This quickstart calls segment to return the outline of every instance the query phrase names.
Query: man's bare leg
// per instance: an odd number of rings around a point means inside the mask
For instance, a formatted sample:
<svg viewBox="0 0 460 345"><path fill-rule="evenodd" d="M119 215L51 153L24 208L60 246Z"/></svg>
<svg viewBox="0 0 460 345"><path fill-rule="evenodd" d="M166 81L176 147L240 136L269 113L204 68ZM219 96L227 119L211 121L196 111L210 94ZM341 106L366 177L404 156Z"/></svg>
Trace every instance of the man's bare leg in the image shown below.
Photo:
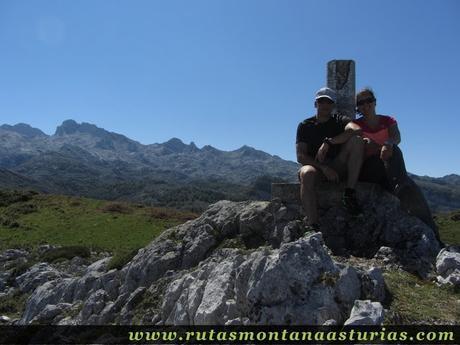
<svg viewBox="0 0 460 345"><path fill-rule="evenodd" d="M316 168L310 165L304 165L300 170L299 174L301 186L300 190L300 194L302 205L307 217L307 225L318 224L318 218L317 203L315 185L319 172Z"/></svg>
<svg viewBox="0 0 460 345"><path fill-rule="evenodd" d="M346 164L347 168L347 188L354 189L357 183L363 161L364 149L364 142L360 136L353 136L345 143L340 153L338 158L342 164Z"/></svg>
<svg viewBox="0 0 460 345"><path fill-rule="evenodd" d="M340 164L347 167L347 186L344 191L342 202L349 213L356 216L362 213L362 209L357 200L355 189L362 165L364 152L364 143L361 137L357 136L353 136L344 144L338 157L337 158Z"/></svg>

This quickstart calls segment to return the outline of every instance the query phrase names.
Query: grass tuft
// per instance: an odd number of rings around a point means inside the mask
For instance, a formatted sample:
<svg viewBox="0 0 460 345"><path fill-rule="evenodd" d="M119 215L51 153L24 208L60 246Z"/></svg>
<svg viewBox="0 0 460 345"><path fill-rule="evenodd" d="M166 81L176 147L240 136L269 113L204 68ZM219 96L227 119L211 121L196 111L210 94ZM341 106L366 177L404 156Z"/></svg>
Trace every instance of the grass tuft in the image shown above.
<svg viewBox="0 0 460 345"><path fill-rule="evenodd" d="M395 324L422 323L431 324L429 323L448 324L457 323L460 318L460 293L452 287L438 287L434 282L428 281L424 281L413 275L402 271L389 271L383 274L391 297L390 312L386 318L386 323Z"/></svg>
<svg viewBox="0 0 460 345"><path fill-rule="evenodd" d="M24 294L17 290L12 295L8 295L0 296L0 315L7 315L12 318L20 317L25 307L26 302L30 294Z"/></svg>
<svg viewBox="0 0 460 345"><path fill-rule="evenodd" d="M110 260L108 264L108 270L115 269L119 270L125 265L132 260L132 259L138 252L139 248L131 251L123 251L115 253L115 254Z"/></svg>

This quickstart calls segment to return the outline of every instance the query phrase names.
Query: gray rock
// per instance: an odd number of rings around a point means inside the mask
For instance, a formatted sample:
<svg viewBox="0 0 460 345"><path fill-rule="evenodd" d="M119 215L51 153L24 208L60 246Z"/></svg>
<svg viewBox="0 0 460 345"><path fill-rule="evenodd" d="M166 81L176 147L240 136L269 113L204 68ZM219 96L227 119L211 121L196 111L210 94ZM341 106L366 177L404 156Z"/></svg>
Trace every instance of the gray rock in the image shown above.
<svg viewBox="0 0 460 345"><path fill-rule="evenodd" d="M81 311L78 317L81 321L81 324L93 324L97 323L97 316L104 308L108 299L108 294L104 290L100 289L92 293L84 303Z"/></svg>
<svg viewBox="0 0 460 345"><path fill-rule="evenodd" d="M39 286L49 281L66 277L66 276L55 269L46 263L38 263L30 268L30 269L21 275L15 278L21 292L27 293L32 291Z"/></svg>
<svg viewBox="0 0 460 345"><path fill-rule="evenodd" d="M360 274L361 282L361 299L383 302L385 298L385 285L383 276L381 268L373 267L365 271Z"/></svg>
<svg viewBox="0 0 460 345"><path fill-rule="evenodd" d="M87 265L85 259L82 258L78 256L76 256L70 260L70 264L68 270L68 272L72 272L73 275L83 275L87 269Z"/></svg>
<svg viewBox="0 0 460 345"><path fill-rule="evenodd" d="M438 283L443 284L450 284L456 286L460 286L460 251L458 247L449 247L441 250L438 255L436 259L436 269L439 276L437 277Z"/></svg>
<svg viewBox="0 0 460 345"><path fill-rule="evenodd" d="M457 287L460 286L460 270L458 269L456 269L452 272L445 278L441 276L438 276L437 279L438 283L442 285L449 284Z"/></svg>
<svg viewBox="0 0 460 345"><path fill-rule="evenodd" d="M439 253L436 259L436 269L438 274L443 276L447 276L456 269L460 269L460 253L452 248L443 248Z"/></svg>
<svg viewBox="0 0 460 345"><path fill-rule="evenodd" d="M49 304L45 306L39 314L33 318L31 322L35 324L36 323L47 324L54 323L65 317L61 314L72 308L72 304L66 303L60 303L56 305Z"/></svg>
<svg viewBox="0 0 460 345"><path fill-rule="evenodd" d="M99 272L104 272L107 270L107 266L110 261L111 257L106 257L104 258L99 260L93 263L87 267L85 272L86 274L91 273Z"/></svg>
<svg viewBox="0 0 460 345"><path fill-rule="evenodd" d="M388 264L395 263L399 260L397 260L397 256L392 248L384 246L380 247L376 254L375 253L374 258L381 260L385 263Z"/></svg>
<svg viewBox="0 0 460 345"><path fill-rule="evenodd" d="M281 243L286 243L291 242L299 238L304 232L304 228L301 222L299 221L289 221L285 227L284 225L282 236Z"/></svg>
<svg viewBox="0 0 460 345"><path fill-rule="evenodd" d="M384 310L382 306L379 302L372 302L369 300L357 300L355 302L349 318L345 321L344 325L380 325L383 323L384 315Z"/></svg>
<svg viewBox="0 0 460 345"><path fill-rule="evenodd" d="M39 255L43 255L46 252L52 249L56 248L57 247L47 244L43 244L38 247L38 251Z"/></svg>
<svg viewBox="0 0 460 345"><path fill-rule="evenodd" d="M143 296L146 291L146 287L140 287L134 291L128 298L125 303L125 304L120 313L120 323L123 324L129 324L131 323L132 315L132 311L135 307L142 299Z"/></svg>
<svg viewBox="0 0 460 345"><path fill-rule="evenodd" d="M118 298L119 289L121 284L121 279L122 275L119 271L115 270L111 270L102 274L99 279L100 279L102 288L106 291L112 301Z"/></svg>
<svg viewBox="0 0 460 345"><path fill-rule="evenodd" d="M262 248L250 254L245 255L234 249L220 250L192 271L174 280L167 288L161 310L166 324L241 324L244 317L252 324L321 324L330 319L343 320L341 315L351 310L345 304L336 301L337 294L348 302L354 295L359 296L360 286L356 271L345 269L342 275L323 247L321 234L317 233L283 245L278 249ZM353 292L347 294L345 290L347 286L352 288Z"/></svg>
<svg viewBox="0 0 460 345"><path fill-rule="evenodd" d="M84 276L75 278L61 278L47 282L35 289L31 296L27 302L25 311L20 321L21 324L27 324L35 317L48 305L56 305L59 303L70 303L74 304L77 301L87 301L91 294L103 288L104 279L106 272L104 271L110 258L105 258L94 263L86 268ZM97 308L91 305L86 308L94 307L90 310L96 310ZM96 304L94 300L98 295L90 301ZM97 304L98 308L101 305Z"/></svg>
<svg viewBox="0 0 460 345"><path fill-rule="evenodd" d="M333 326L337 325L337 321L332 319L328 320L323 323L323 326Z"/></svg>
<svg viewBox="0 0 460 345"><path fill-rule="evenodd" d="M6 280L5 278L1 276L1 273L0 276L0 292L6 291L5 290L7 286Z"/></svg>
<svg viewBox="0 0 460 345"><path fill-rule="evenodd" d="M397 199L372 186L360 184L357 195L368 207L363 218L350 218L339 205L341 193L337 187L327 187L319 192L320 212L323 221L321 233L302 235L302 214L298 206L284 205L279 202L239 202L221 201L211 206L198 218L167 230L143 249L122 269L107 271L108 257L87 267L72 278L61 278L47 282L35 289L27 302L20 324L28 324L48 306L64 303L83 306L78 316L68 315L62 319L57 315L51 322L62 324L130 324L139 314L137 309L145 291L156 296L155 306L141 314L140 319L145 323L186 325L211 324L307 324L320 325L332 319L341 324L350 312L354 301L363 298L381 301L384 297L384 285L381 273L377 268L366 271L334 262L330 255L338 250L361 257L373 257L377 252L393 254L396 262L416 273L427 274L433 266L437 243L431 230L417 219L401 212ZM226 248L235 244L241 248Z"/></svg>
<svg viewBox="0 0 460 345"><path fill-rule="evenodd" d="M61 302L69 302L71 301L66 301L62 298L68 288L72 282L72 278L65 278L67 279L49 281L40 286L37 287L33 292L26 304L25 310L19 323L19 324L24 325L30 323L32 319L38 315L47 305L55 305Z"/></svg>
<svg viewBox="0 0 460 345"><path fill-rule="evenodd" d="M185 268L192 267L196 263L202 260L210 250L212 248L217 244L216 235L214 232L214 228L209 224L203 224L203 225L191 229L192 231L188 232L184 238L184 242L182 262L182 267Z"/></svg>
<svg viewBox="0 0 460 345"><path fill-rule="evenodd" d="M321 228L326 245L337 255L345 255L349 254L360 257L373 257L382 246L391 248L395 254L397 262L401 264L404 268L425 278L433 270L435 257L440 249L433 230L419 219L408 214L402 210L398 199L382 190L379 186L370 184L360 183L357 187L357 196L362 205L366 205L363 217L352 217L340 206L341 189L329 184L321 188L318 194Z"/></svg>
<svg viewBox="0 0 460 345"><path fill-rule="evenodd" d="M26 257L30 254L27 251L18 249L7 249L0 254L0 263L2 262L14 260L15 260L19 258Z"/></svg>
<svg viewBox="0 0 460 345"><path fill-rule="evenodd" d="M153 242L145 248L141 249L128 265L123 268L123 272L125 276L121 290L121 294L130 293L140 286L149 286L164 275L169 270L175 270L181 267L182 263L182 257L181 253L182 249L182 245L171 240L163 238Z"/></svg>
<svg viewBox="0 0 460 345"><path fill-rule="evenodd" d="M0 324L7 324L11 322L11 318L10 318L7 316L2 315L1 317L0 315Z"/></svg>
<svg viewBox="0 0 460 345"><path fill-rule="evenodd" d="M235 319L229 320L224 324L227 325L250 325L250 320L247 318L237 318Z"/></svg>
<svg viewBox="0 0 460 345"><path fill-rule="evenodd" d="M336 297L338 301L339 301L351 309L355 300L359 299L361 294L361 283L356 269L350 266L346 266L340 270L339 276L336 287Z"/></svg>
<svg viewBox="0 0 460 345"><path fill-rule="evenodd" d="M269 202L253 202L246 207L239 216L239 232L243 238L250 242L249 247L256 247L269 241L273 230L273 222L274 218L271 212L271 206Z"/></svg>
<svg viewBox="0 0 460 345"><path fill-rule="evenodd" d="M223 324L228 308L227 301L231 295L231 291L232 283L230 277L232 275L235 264L239 261L237 257L231 262L222 261L218 263L217 261L236 253L227 250L220 253L218 257L210 259L210 262L206 262L195 271L180 278L172 282L167 289L162 307L163 318L167 324Z"/></svg>

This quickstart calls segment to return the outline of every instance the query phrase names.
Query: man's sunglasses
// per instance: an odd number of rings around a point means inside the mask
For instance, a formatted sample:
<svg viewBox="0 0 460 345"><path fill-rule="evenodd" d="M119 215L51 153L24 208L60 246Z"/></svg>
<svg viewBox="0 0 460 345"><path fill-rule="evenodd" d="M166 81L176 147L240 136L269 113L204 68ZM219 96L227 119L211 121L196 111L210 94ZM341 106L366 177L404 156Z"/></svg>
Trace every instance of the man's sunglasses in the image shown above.
<svg viewBox="0 0 460 345"><path fill-rule="evenodd" d="M322 97L320 98L316 99L317 103L322 104L333 104L334 102L330 99L326 97Z"/></svg>
<svg viewBox="0 0 460 345"><path fill-rule="evenodd" d="M357 101L356 105L359 107L360 106L374 102L376 99L372 97L368 97L370 98L363 99L359 101Z"/></svg>

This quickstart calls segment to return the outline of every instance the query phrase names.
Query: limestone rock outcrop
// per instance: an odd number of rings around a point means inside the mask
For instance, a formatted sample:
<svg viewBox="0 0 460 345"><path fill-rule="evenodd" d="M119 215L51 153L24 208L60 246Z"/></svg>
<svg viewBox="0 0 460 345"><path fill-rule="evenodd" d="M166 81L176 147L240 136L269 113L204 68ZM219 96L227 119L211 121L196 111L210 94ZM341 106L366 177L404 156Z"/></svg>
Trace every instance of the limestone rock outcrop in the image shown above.
<svg viewBox="0 0 460 345"><path fill-rule="evenodd" d="M373 309L371 317L373 323L379 323L382 315L375 302L384 302L385 289L382 271L375 267L362 268L336 261L338 255L352 255L366 258L391 255L388 260L422 276L432 273L439 247L431 229L419 220L401 211L397 199L370 185L361 185L358 192L366 207L362 218L351 218L341 207L337 193L325 192L320 195L320 213L324 221L320 233L304 233L303 215L299 205L282 203L278 200L267 202L239 202L221 201L209 207L199 218L166 230L145 248L141 249L133 259L120 270L106 268L109 258L100 260L72 275L68 271L60 275L44 264L37 265L16 279L24 286L30 287L31 294L21 318L16 324L42 323L65 324L190 324L194 325L213 324L227 325L250 324L343 324L357 306L356 301L369 300ZM35 288L36 272L43 272L43 281ZM351 318L360 316L360 311Z"/></svg>

